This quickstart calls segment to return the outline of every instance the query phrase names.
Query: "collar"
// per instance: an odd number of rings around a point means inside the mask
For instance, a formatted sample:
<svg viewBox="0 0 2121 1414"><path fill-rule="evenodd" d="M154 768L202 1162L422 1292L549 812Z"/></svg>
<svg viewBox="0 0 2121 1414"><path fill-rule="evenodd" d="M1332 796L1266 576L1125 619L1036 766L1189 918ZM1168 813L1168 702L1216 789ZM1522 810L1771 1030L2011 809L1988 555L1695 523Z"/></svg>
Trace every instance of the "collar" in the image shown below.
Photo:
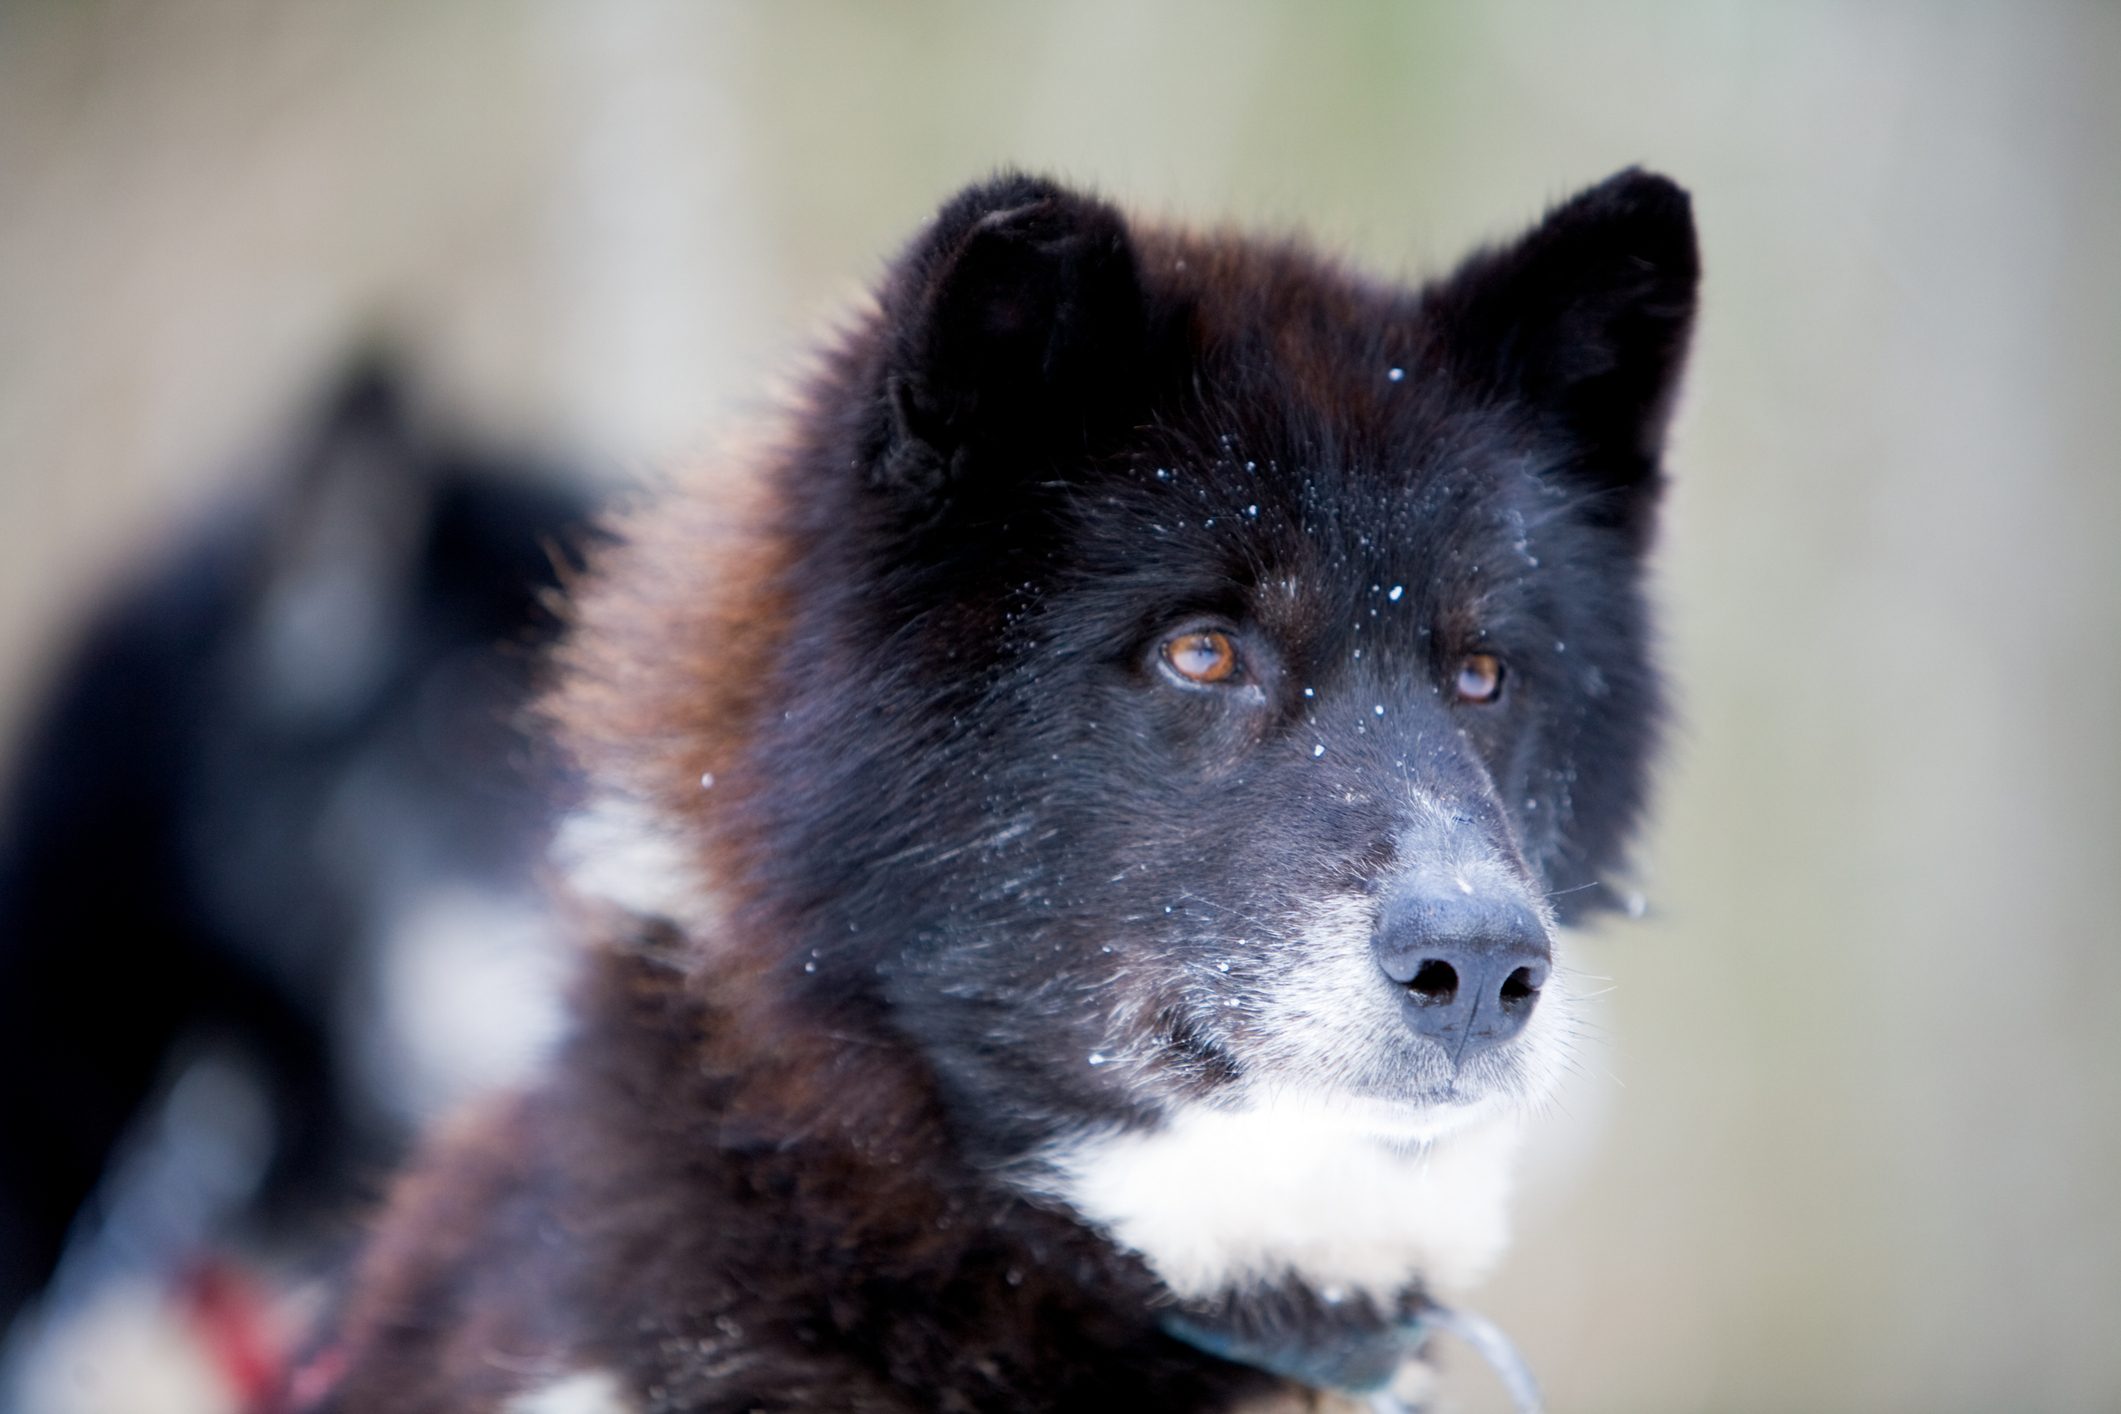
<svg viewBox="0 0 2121 1414"><path fill-rule="evenodd" d="M1387 1388L1404 1365L1421 1357L1430 1331L1445 1331L1473 1350L1494 1370L1518 1414L1543 1414L1543 1398L1527 1363L1500 1328L1482 1316L1422 1299L1407 1306L1394 1320L1337 1329L1328 1334L1270 1327L1241 1328L1178 1315L1165 1317L1164 1331L1182 1342L1215 1357L1254 1368L1315 1390L1365 1398L1374 1414L1420 1414Z"/></svg>

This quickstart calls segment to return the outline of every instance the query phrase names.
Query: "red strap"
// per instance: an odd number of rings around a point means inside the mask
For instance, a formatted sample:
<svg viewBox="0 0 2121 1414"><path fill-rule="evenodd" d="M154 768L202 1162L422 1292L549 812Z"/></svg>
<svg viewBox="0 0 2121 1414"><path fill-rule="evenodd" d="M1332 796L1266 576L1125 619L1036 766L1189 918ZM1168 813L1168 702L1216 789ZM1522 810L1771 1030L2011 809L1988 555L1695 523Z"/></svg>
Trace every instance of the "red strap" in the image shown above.
<svg viewBox="0 0 2121 1414"><path fill-rule="evenodd" d="M208 1257L190 1268L179 1283L180 1296L210 1360L245 1410L263 1413L280 1385L288 1352L283 1325L262 1284L234 1264Z"/></svg>

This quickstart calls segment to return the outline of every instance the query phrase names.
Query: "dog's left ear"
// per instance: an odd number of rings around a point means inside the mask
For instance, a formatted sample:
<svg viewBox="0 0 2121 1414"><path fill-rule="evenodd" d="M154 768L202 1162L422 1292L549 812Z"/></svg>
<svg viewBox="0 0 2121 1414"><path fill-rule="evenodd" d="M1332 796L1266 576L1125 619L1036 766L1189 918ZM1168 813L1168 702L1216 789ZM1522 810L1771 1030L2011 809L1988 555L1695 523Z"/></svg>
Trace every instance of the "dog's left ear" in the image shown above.
<svg viewBox="0 0 2121 1414"><path fill-rule="evenodd" d="M1646 538L1661 477L1659 460L1694 317L1700 268L1689 196L1665 177L1630 168L1562 203L1518 241L1476 254L1429 293L1426 309L1442 330L1446 357L1457 371L1494 394L1523 401L1558 424L1580 451L1569 473L1607 493L1587 508L1594 517Z"/></svg>
<svg viewBox="0 0 2121 1414"><path fill-rule="evenodd" d="M884 296L885 340L880 413L871 465L878 480L919 500L934 500L980 481L1065 456L1126 413L1136 399L1146 340L1145 304L1133 246L1121 215L1106 203L1040 179L1012 173L966 189L948 203L901 259Z"/></svg>

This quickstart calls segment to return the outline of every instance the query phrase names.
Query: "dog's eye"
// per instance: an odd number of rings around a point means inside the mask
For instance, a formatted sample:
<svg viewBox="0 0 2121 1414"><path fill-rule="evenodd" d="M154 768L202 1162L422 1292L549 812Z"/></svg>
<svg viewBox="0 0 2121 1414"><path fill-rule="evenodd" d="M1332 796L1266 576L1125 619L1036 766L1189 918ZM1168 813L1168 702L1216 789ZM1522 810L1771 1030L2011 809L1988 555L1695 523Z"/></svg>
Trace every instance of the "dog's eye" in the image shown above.
<svg viewBox="0 0 2121 1414"><path fill-rule="evenodd" d="M1482 704L1493 702L1499 696L1504 676L1504 666L1497 656L1487 653L1472 653L1460 660L1455 681L1457 697L1464 702Z"/></svg>
<svg viewBox="0 0 2121 1414"><path fill-rule="evenodd" d="M1165 641L1162 648L1162 657L1172 671L1188 682L1207 685L1231 682L1239 672L1239 656L1230 635L1220 630L1202 629L1180 633Z"/></svg>

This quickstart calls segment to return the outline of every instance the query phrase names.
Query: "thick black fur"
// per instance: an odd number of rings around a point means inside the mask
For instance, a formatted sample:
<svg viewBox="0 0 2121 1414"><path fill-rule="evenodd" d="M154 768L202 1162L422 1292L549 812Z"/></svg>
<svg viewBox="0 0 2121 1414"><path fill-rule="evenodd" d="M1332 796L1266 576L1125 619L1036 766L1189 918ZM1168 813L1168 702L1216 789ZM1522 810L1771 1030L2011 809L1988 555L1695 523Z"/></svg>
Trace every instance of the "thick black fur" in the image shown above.
<svg viewBox="0 0 2121 1414"><path fill-rule="evenodd" d="M637 524L580 611L560 713L591 777L653 815L715 888L716 913L610 922L580 1003L581 1029L550 1083L416 1174L340 1321L338 1408L477 1409L572 1368L613 1369L641 1409L1220 1409L1273 1383L1159 1334L1172 1303L1143 1265L1022 1179L1043 1154L1085 1132L1156 1128L1175 1106L1233 1093L1263 1064L1263 1015L1321 898L1373 899L1429 847L1477 850L1563 916L1602 903L1642 804L1661 703L1642 588L1667 418L1699 276L1686 196L1668 180L1630 170L1561 205L1537 228L1419 291L1365 281L1295 245L1163 232L1050 182L1007 175L957 196L896 264L875 313L828 353L780 452L759 469L767 506L740 545L694 535L682 500ZM1506 1056L1455 1070L1403 1037L1346 1058L1335 1081L1368 1098L1422 1105L1517 1083ZM1202 625L1231 635L1244 661L1237 679L1207 687L1174 676L1159 645ZM1364 1302L1332 1312L1298 1288L1226 1294L1230 1321L1375 1321ZM1478 652L1507 665L1503 697L1475 706L1450 690L1459 663ZM705 608L703 560L736 564Z"/></svg>

